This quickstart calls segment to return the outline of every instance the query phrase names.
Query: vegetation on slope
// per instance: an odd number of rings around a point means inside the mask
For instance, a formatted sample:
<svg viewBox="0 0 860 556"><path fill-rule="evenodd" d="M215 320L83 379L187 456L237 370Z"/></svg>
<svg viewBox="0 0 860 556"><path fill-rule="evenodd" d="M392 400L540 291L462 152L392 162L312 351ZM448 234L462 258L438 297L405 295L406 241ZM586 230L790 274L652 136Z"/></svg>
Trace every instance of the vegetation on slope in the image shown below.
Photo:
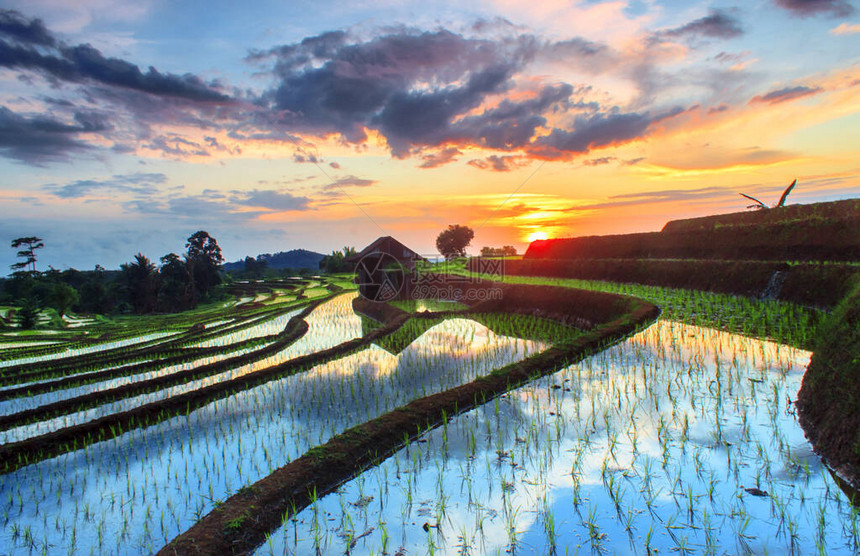
<svg viewBox="0 0 860 556"><path fill-rule="evenodd" d="M850 480L856 488L860 487L860 282L851 294L844 299L823 326L816 348L799 393L797 403L801 423L816 451L828 460L829 464L845 478Z"/></svg>

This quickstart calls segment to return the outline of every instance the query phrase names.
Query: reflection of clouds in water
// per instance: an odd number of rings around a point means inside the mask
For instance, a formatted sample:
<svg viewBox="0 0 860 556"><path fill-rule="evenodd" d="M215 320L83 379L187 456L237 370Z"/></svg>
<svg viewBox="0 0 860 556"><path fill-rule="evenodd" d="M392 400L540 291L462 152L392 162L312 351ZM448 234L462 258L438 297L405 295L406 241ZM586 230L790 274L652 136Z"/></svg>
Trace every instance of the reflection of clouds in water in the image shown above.
<svg viewBox="0 0 860 556"><path fill-rule="evenodd" d="M153 392L119 400L67 415L0 433L0 437L11 441L20 440L82 423L108 415L120 412L227 381L286 362L294 358L332 347L361 335L361 319L352 311L351 301L358 294L352 293L339 296L320 305L306 318L309 328L307 333L277 353L251 363L238 366L216 374ZM281 331L289 319L284 316L274 319L275 323L263 323L256 328L256 333L274 330ZM205 363L195 361L153 372L156 377L171 371L190 369ZM83 387L84 393L102 389L102 383ZM222 360L239 353L214 355L211 362ZM234 340L243 339L244 330L231 335ZM45 395L63 397L64 392ZM119 381L125 383L131 381L127 378Z"/></svg>
<svg viewBox="0 0 860 556"><path fill-rule="evenodd" d="M462 358L471 357L473 358L500 348L506 349L527 350L529 354L545 350L549 345L545 343L508 337L496 334L488 328L472 320L461 318L450 318L432 327L410 345L417 356L434 356L441 353Z"/></svg>
<svg viewBox="0 0 860 556"><path fill-rule="evenodd" d="M182 416L93 445L84 450L31 465L6 476L0 486L0 507L19 528L30 527L36 538L51 538L52 550L69 551L69 532L75 527L77 548L97 546L99 525L104 539L117 539L116 549L105 543L103 550L123 552L127 546L142 547L139 551L152 552L191 525L218 500L255 481L345 429L368 420L417 398L462 383L544 347L540 344L494 335L477 322L458 320L451 324L441 323L396 356L374 346L332 362L233 395ZM361 334L361 319L352 312L351 295L343 295L318 307L307 319L311 329L304 340L287 349L293 355L316 351ZM90 521L80 512L67 511L76 504L89 504ZM7 527L0 542L4 546L15 546ZM43 522L42 515L56 515L59 529L44 530L54 527L53 521ZM20 495L23 505L8 505ZM66 481L74 481L74 494ZM251 365L231 372L257 368ZM66 527L66 537L57 532Z"/></svg>
<svg viewBox="0 0 860 556"><path fill-rule="evenodd" d="M425 435L426 443L414 443L362 477L365 490L376 484L374 510L362 516L364 526L377 528L350 553L361 554L380 550L379 524L411 554L427 551L428 539L419 526L438 517L441 500L446 502L439 534L430 529L437 553L459 553L463 548L461 537L473 539L472 554L494 553L509 548L511 528L515 529L519 551L547 552L546 515L553 515L560 547L591 547L587 525L589 511L594 512L597 531L606 537L602 547L614 553L635 553L622 520L628 511L635 539L654 527L653 548L669 552L681 534L690 546L705 547L708 533L717 546L741 548L735 532L747 516L751 526L774 528L773 504L754 499L741 501L742 486L758 484L784 502L803 495L815 503L791 506L796 523L815 523L816 505L833 503L825 494L827 485L787 401L794 398L810 352L692 326L659 320L655 325L587 360L525 386L462 415ZM309 509L300 514L297 536L306 540L294 546L292 532L279 531L259 553L288 549L313 550L307 528L313 519ZM354 499L357 480L319 502L320 511L329 512L337 524L343 510L337 499ZM786 536L772 535L741 540L756 552L784 550ZM838 553L843 533L838 517L827 523L827 539ZM343 550L339 525L321 530L328 548ZM814 533L801 527L802 548L815 550ZM687 491L697 500L692 518L684 511ZM412 499L432 511L418 514ZM707 510L712 529L701 527ZM621 500L617 513L610 491ZM579 501L578 512L573 508L574 491ZM837 516L843 505L827 510Z"/></svg>

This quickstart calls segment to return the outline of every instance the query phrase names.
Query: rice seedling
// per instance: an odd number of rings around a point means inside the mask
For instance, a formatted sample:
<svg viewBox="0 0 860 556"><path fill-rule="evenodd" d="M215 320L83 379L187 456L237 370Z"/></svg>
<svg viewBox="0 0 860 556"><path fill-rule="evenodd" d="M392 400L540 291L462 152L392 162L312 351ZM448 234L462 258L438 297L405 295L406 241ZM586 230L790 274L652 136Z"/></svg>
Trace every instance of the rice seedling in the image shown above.
<svg viewBox="0 0 860 556"><path fill-rule="evenodd" d="M781 410L785 396L774 396L773 384L790 395L799 387L800 372L810 356L807 352L666 320L581 363L512 391L509 395L467 413L446 418L446 426L423 434L422 453L460 464L461 473L454 479L433 463L429 467L399 452L366 474L366 481L387 467L391 478L396 466L409 481L413 498L438 502L443 490L446 516L459 516L459 523L480 523L469 540L470 552L493 553L517 546L544 553L588 544L595 550L625 551L618 542L638 530L647 553L720 553L718 546L761 553L829 551L850 553L854 544L849 511L828 495L828 478L814 471L793 477L780 471L786 452L796 459L805 441L794 416ZM398 509L368 515L369 520L385 522L391 537L408 539L420 516L401 502L403 490L391 488L384 507ZM456 553L466 536L462 531L450 539L433 536L435 552ZM303 552L303 542L293 543L276 532L275 551ZM379 538L371 535L365 539L366 552L379 552ZM406 543L404 550L424 552L428 546ZM565 383L583 394L575 397L558 386ZM815 505L795 502L805 496L816 500ZM501 510L495 515L486 514L487 506ZM564 428L557 427L553 419L563 419ZM640 396L627 395L635 386ZM772 433L776 423L781 441Z"/></svg>
<svg viewBox="0 0 860 556"><path fill-rule="evenodd" d="M393 354L374 346L295 375L243 391L178 417L170 418L146 428L116 432L114 440L25 467L5 476L0 491L8 523L46 535L57 550L66 551L73 540L77 548L102 546L99 551L122 551L123 546L158 548L215 506L222 499L339 432L426 393L453 386L545 348L547 344L499 336L474 321L455 319L437 324L400 353ZM347 298L320 312L312 326L316 335L292 353L314 352L326 346L340 343L361 333L360 319L353 314ZM445 479L438 493L437 517L441 521L450 519L450 501ZM386 500L388 482L384 477L375 482L381 485L373 500ZM323 535L327 523L319 518L320 550L328 546ZM69 512L70 500L85 500L89 505ZM42 515L58 515L58 525L41 523ZM415 450L417 466L431 452ZM391 528L374 526L373 539L384 530L388 536ZM20 539L13 541L3 532L4 544L20 546ZM102 528L86 526L95 515ZM113 492L114 497L100 496L100 492ZM432 458L443 469L443 459ZM474 430L476 450L480 439ZM268 544L278 546L274 536Z"/></svg>

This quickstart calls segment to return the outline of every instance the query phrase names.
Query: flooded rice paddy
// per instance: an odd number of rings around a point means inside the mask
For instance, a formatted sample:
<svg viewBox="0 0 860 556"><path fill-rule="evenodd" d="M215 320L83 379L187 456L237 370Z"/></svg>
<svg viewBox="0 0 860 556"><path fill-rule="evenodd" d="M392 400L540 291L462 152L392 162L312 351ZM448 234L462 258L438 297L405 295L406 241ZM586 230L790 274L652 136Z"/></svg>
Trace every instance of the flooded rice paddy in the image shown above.
<svg viewBox="0 0 860 556"><path fill-rule="evenodd" d="M856 554L860 545L858 516L810 448L798 424L793 403L811 353L772 343L670 321L659 321L646 330L582 362L513 391L477 409L454 417L444 426L428 432L391 457L289 519L258 550L258 554L577 554Z"/></svg>

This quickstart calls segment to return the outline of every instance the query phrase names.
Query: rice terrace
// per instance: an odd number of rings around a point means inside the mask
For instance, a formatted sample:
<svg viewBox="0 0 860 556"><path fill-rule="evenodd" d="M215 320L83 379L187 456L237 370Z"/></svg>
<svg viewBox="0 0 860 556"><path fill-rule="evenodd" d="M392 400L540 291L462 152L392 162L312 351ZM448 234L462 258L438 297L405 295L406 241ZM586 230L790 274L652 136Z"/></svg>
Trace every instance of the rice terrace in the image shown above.
<svg viewBox="0 0 860 556"><path fill-rule="evenodd" d="M203 2L3 0L0 4L0 234L0 382L0 556L73 555L637 555L860 555L860 58L859 0L763 0L755 2L605 0L433 2Z"/></svg>
<svg viewBox="0 0 860 556"><path fill-rule="evenodd" d="M384 256L411 251L393 238L383 238L340 262L359 260L358 272L233 281L223 299L181 313L108 319L66 315L67 328L49 324L23 332L10 323L3 337L0 381L3 544L13 553L459 553L604 551L614 553L850 553L860 549L856 495L857 445L857 301L858 203L786 206L784 214L745 213L668 224L661 233L535 241L523 258L478 258L381 266ZM687 254L755 247L767 243L772 259L689 258ZM845 239L840 249L816 251L809 242L832 235ZM809 253L807 260L787 263L781 249ZM458 299L439 297L456 285ZM372 287L390 279L392 291ZM801 237L783 232L807 227ZM696 236L725 235L719 242Z"/></svg>

